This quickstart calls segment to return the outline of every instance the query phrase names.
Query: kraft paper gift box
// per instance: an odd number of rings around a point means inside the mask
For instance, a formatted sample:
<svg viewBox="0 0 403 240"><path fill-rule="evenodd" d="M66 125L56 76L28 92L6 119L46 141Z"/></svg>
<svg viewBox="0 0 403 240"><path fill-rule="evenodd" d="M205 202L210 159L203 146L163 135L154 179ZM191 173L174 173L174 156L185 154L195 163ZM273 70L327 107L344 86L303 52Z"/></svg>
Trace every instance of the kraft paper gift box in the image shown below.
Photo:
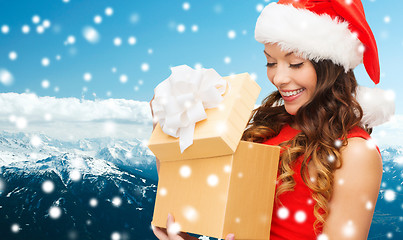
<svg viewBox="0 0 403 240"><path fill-rule="evenodd" d="M165 228L167 220L168 213L172 213L180 231L224 239L228 233L234 233L237 239L269 239L271 221L280 148L276 146L272 146L240 140L244 131L261 88L250 78L249 74L245 73L223 78L229 81L229 85L218 108L206 109L207 119L196 123L193 140L193 144L181 153L179 146L179 140L164 133L158 123L149 140L148 147L160 161L159 178L152 225Z"/></svg>

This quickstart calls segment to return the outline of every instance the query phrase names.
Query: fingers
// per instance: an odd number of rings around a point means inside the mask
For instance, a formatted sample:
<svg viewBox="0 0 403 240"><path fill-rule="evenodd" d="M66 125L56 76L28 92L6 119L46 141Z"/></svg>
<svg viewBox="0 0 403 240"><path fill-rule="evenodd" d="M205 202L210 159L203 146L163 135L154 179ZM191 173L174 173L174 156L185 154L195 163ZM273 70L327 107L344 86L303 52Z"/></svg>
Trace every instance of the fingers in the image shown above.
<svg viewBox="0 0 403 240"><path fill-rule="evenodd" d="M152 101L154 100L155 96L155 94L152 99L149 101L151 102L149 102L152 115L153 116L154 116L152 108Z"/></svg>
<svg viewBox="0 0 403 240"><path fill-rule="evenodd" d="M152 226L153 233L154 233L156 237L160 240L169 240L169 236L168 238L166 229L161 228L154 226Z"/></svg>
<svg viewBox="0 0 403 240"><path fill-rule="evenodd" d="M154 131L156 124L157 126L157 122L154 121L154 115L152 105L152 101L154 100L155 96L156 95L154 95L150 102L149 101L152 117L153 125L153 129Z"/></svg>
<svg viewBox="0 0 403 240"><path fill-rule="evenodd" d="M174 217L169 212L167 222L167 230L168 236L170 240L183 240L185 239L180 236L180 233L183 237L183 233L181 234L180 232L180 228L179 224L175 223Z"/></svg>
<svg viewBox="0 0 403 240"><path fill-rule="evenodd" d="M235 238L234 234L231 233L227 235L225 239L226 240L235 240Z"/></svg>

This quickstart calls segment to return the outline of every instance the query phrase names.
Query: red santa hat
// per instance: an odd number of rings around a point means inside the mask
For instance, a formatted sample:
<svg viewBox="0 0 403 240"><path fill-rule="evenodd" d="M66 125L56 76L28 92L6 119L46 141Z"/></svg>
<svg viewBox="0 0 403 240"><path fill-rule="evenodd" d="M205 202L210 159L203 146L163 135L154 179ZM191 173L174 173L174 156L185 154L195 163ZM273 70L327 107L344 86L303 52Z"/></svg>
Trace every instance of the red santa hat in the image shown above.
<svg viewBox="0 0 403 240"><path fill-rule="evenodd" d="M277 43L284 50L297 52L303 57L316 61L326 59L332 60L336 64L343 66L346 72L354 68L358 65L363 62L366 70L368 74L374 83L378 85L380 78L380 72L378 52L374 36L366 20L363 6L360 0L280 0L276 3L272 3L266 6L261 13L257 21L255 31L255 36L256 40L262 43Z"/></svg>

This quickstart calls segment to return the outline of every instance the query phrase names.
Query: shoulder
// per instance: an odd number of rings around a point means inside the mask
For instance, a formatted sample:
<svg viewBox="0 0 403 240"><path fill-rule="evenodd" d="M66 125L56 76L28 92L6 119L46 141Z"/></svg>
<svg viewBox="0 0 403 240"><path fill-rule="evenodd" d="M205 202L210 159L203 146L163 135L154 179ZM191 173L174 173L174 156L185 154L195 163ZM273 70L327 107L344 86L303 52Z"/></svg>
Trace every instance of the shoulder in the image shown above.
<svg viewBox="0 0 403 240"><path fill-rule="evenodd" d="M347 139L347 145L340 150L341 155L343 163L343 165L346 164L346 168L341 167L344 171L348 171L347 167L355 165L365 165L369 168L375 168L371 170L382 170L382 159L377 147L374 142L371 138L355 137L351 137Z"/></svg>
<svg viewBox="0 0 403 240"><path fill-rule="evenodd" d="M335 171L335 180L345 179L349 179L352 181L346 181L345 187L352 190L354 189L358 191L368 191L381 181L383 169L381 155L372 141L359 137L352 137L347 140L347 145L340 150L341 154L342 164L341 168Z"/></svg>
<svg viewBox="0 0 403 240"><path fill-rule="evenodd" d="M329 215L326 221L324 231L331 239L344 239L348 237L340 235L347 226L353 226L355 230L355 235L354 239L366 239L371 223L373 214L379 191L382 177L382 160L377 149L369 144L367 140L361 137L353 137L348 139L348 144L341 149L342 166L334 172L334 180L333 193L329 205Z"/></svg>

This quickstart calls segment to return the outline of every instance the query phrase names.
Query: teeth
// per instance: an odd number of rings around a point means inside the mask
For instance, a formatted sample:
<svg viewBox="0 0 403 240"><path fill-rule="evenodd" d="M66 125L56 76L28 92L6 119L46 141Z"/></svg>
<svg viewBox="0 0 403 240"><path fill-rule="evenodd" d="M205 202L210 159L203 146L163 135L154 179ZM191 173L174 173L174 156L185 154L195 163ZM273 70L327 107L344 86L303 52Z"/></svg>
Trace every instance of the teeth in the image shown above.
<svg viewBox="0 0 403 240"><path fill-rule="evenodd" d="M303 91L305 89L303 88L295 91L289 92L282 92L282 95L287 97L295 95Z"/></svg>

